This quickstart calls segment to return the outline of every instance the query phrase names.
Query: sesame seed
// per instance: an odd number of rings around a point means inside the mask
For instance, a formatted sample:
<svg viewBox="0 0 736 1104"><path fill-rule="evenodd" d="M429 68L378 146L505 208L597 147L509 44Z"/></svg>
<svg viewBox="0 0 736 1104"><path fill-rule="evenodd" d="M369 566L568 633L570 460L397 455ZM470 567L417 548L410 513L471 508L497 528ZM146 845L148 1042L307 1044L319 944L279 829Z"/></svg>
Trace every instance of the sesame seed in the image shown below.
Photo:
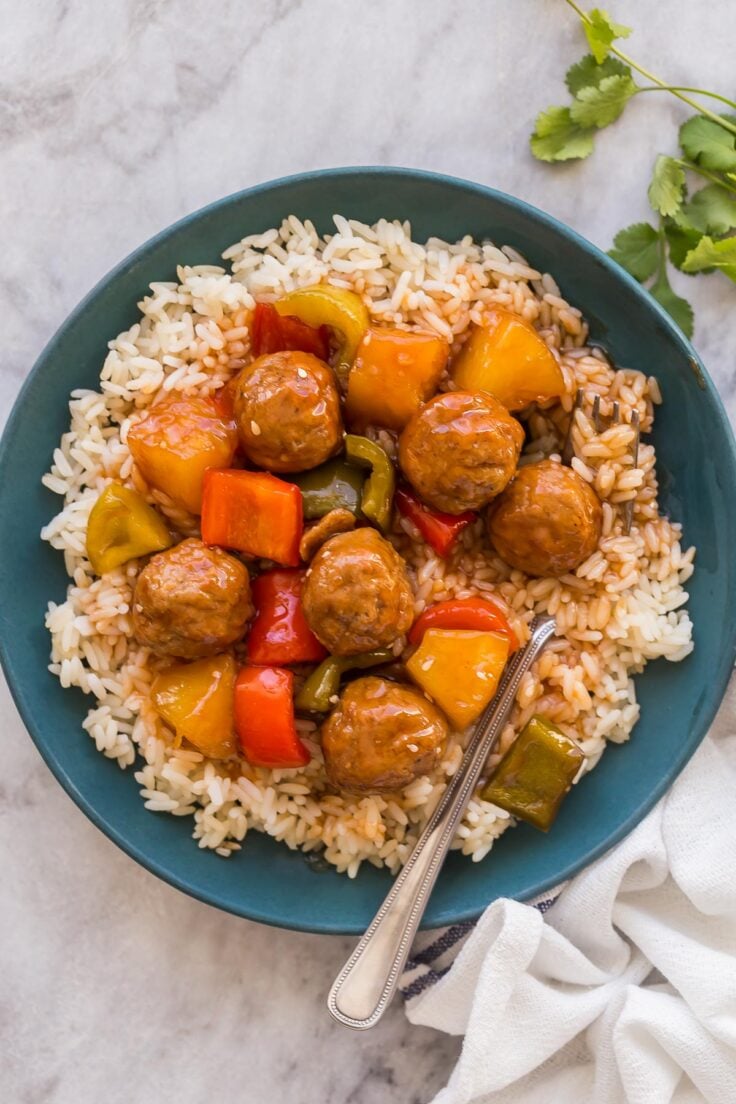
<svg viewBox="0 0 736 1104"><path fill-rule="evenodd" d="M410 743L406 745L408 750L413 753L414 753L418 752L419 748L417 747L419 746L414 743Z"/></svg>
<svg viewBox="0 0 736 1104"><path fill-rule="evenodd" d="M297 371L297 375L302 378L307 378L308 376L308 372L303 368L298 366Z"/></svg>
<svg viewBox="0 0 736 1104"><path fill-rule="evenodd" d="M429 670L433 665L434 661L433 658L427 658L422 662L421 667L422 670L425 671Z"/></svg>
<svg viewBox="0 0 736 1104"><path fill-rule="evenodd" d="M261 433L261 429L259 425L255 420L251 420L250 424L250 428L253 435L258 437Z"/></svg>
<svg viewBox="0 0 736 1104"><path fill-rule="evenodd" d="M334 694L329 697L328 701L332 704L337 704L339 701L339 695L335 694Z"/></svg>

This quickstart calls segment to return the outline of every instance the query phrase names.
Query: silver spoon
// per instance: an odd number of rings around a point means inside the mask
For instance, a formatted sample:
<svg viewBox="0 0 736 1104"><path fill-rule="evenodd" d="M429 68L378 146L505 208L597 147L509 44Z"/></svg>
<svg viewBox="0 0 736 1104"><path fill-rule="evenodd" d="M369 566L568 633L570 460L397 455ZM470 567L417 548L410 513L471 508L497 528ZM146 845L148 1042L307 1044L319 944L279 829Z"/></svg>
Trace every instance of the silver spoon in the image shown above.
<svg viewBox="0 0 736 1104"><path fill-rule="evenodd" d="M515 654L507 666L495 696L481 717L457 772L450 782L414 849L373 920L333 984L327 1003L332 1016L344 1025L357 1029L366 1029L376 1025L391 1001L432 890L462 816L473 793L487 759L509 715L522 678L555 631L555 619L541 615L533 620L531 637L526 646Z"/></svg>

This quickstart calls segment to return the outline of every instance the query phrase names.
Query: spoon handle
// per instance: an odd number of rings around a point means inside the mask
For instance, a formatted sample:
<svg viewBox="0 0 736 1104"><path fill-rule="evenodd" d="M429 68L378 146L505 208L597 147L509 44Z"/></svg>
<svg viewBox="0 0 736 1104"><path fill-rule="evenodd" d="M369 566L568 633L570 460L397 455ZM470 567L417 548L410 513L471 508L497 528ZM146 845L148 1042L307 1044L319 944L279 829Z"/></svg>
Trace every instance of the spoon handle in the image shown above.
<svg viewBox="0 0 736 1104"><path fill-rule="evenodd" d="M368 1029L376 1024L392 999L430 895L462 816L473 793L486 761L509 715L523 676L554 632L555 620L549 617L537 617L533 623L530 640L524 648L517 652L507 666L495 697L482 715L457 772L450 782L410 856L373 920L335 981L328 997L328 1009L341 1024L357 1029Z"/></svg>

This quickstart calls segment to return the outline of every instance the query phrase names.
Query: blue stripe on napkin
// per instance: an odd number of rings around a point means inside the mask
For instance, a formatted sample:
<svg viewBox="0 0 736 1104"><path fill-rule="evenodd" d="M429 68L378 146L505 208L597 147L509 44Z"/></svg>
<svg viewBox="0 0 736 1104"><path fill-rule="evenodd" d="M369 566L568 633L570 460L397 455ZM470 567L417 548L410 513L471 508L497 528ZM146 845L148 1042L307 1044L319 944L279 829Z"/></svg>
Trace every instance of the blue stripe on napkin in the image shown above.
<svg viewBox="0 0 736 1104"><path fill-rule="evenodd" d="M460 922L437 932L432 932L430 942L421 947L417 943L404 968L400 992L405 1001L411 1000L435 984L446 975L465 941L475 927L477 920ZM559 886L554 890L552 895L546 895L528 903L544 914L556 901L563 886Z"/></svg>

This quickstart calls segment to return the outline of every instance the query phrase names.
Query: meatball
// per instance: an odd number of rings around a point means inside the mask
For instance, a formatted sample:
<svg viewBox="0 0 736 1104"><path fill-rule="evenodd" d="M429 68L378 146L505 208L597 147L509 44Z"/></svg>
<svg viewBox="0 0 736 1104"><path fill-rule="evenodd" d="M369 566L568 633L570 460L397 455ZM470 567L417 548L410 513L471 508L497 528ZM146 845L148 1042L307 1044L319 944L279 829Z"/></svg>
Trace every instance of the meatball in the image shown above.
<svg viewBox="0 0 736 1104"><path fill-rule="evenodd" d="M199 540L192 538L154 556L138 576L133 597L132 619L134 633L138 641L158 655L193 659L216 654L240 639L253 612L248 571L239 560L219 549L209 547Z"/></svg>
<svg viewBox="0 0 736 1104"><path fill-rule="evenodd" d="M455 391L436 396L415 414L402 433L399 444L399 463L407 479L426 503L438 510L454 514L482 508L504 489L513 476L524 439L524 432L519 422L489 393Z"/></svg>
<svg viewBox="0 0 736 1104"><path fill-rule="evenodd" d="M343 431L338 390L332 370L314 355L298 351L284 351L261 356L241 371L236 380L234 409L242 448L252 463L273 472L287 473L308 470L322 463L340 449Z"/></svg>
<svg viewBox="0 0 736 1104"><path fill-rule="evenodd" d="M590 486L571 469L557 462L546 460L521 468L509 486L489 509L487 521L490 540L501 557L513 567L533 576L558 576L574 570L595 551L600 538L602 525L602 508L599 500Z"/></svg>
<svg viewBox="0 0 736 1104"><path fill-rule="evenodd" d="M362 528L331 537L317 552L308 570L302 594L303 607L310 628L328 650L335 655L353 655L391 645L413 622L413 595L403 560L389 543L373 528Z"/></svg>
<svg viewBox="0 0 736 1104"><path fill-rule="evenodd" d="M337 787L355 793L388 793L396 791L437 767L447 739L448 726L440 711L416 690L378 677L371 676L358 679L346 687L338 704L321 729L322 745L328 778Z"/></svg>

